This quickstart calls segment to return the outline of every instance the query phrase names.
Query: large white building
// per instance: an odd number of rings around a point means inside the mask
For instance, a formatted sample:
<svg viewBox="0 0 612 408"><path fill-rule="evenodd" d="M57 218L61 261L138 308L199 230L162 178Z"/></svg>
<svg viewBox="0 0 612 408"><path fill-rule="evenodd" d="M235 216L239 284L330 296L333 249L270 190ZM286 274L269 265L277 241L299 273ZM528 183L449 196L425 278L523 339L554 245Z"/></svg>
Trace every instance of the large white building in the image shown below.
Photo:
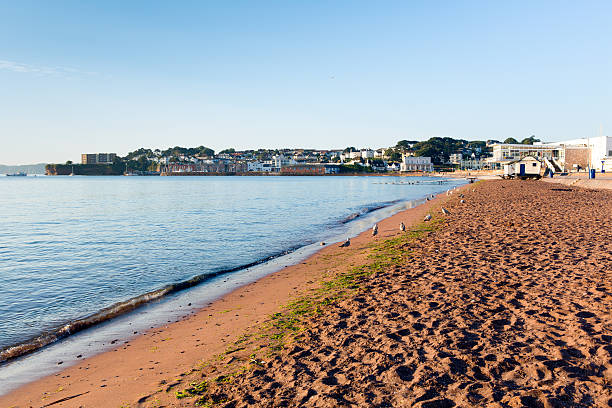
<svg viewBox="0 0 612 408"><path fill-rule="evenodd" d="M405 172L417 171L424 172L433 172L433 164L431 161L431 157L421 157L409 156L403 153L402 157L402 161L400 164L400 171Z"/></svg>
<svg viewBox="0 0 612 408"><path fill-rule="evenodd" d="M608 136L598 136L600 137L582 138L560 142L557 144L567 149L568 148L582 146L590 148L590 166L600 171L603 167L606 172L612 171L612 137Z"/></svg>
<svg viewBox="0 0 612 408"><path fill-rule="evenodd" d="M500 167L507 163L520 159L526 156L533 156L545 161L547 160L565 171L585 169L590 166L598 170L612 171L612 137L601 136L590 138L582 138L559 142L549 143L537 143L532 145L496 143L492 145L493 156L487 159L487 163L492 167Z"/></svg>

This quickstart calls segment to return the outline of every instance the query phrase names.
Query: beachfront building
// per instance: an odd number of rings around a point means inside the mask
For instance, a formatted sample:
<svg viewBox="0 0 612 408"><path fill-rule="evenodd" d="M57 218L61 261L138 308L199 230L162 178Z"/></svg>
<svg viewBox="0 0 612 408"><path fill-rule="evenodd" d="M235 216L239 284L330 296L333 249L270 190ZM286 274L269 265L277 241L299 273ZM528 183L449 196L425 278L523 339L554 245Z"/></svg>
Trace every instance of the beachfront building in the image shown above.
<svg viewBox="0 0 612 408"><path fill-rule="evenodd" d="M541 174L543 160L533 156L525 156L521 158L510 162L504 165L504 178L539 178Z"/></svg>
<svg viewBox="0 0 612 408"><path fill-rule="evenodd" d="M531 145L527 144L512 144L498 143L492 145L492 154L491 161L502 164L519 159L526 156L532 156L541 158L546 157L550 159L559 159L560 155L559 151L561 146L557 144L535 144Z"/></svg>
<svg viewBox="0 0 612 408"><path fill-rule="evenodd" d="M406 154L402 154L402 161L400 164L400 171L405 172L433 172L433 164L430 157L426 157L410 156Z"/></svg>
<svg viewBox="0 0 612 408"><path fill-rule="evenodd" d="M112 164L116 157L116 153L96 153L92 154L81 154L82 164Z"/></svg>
<svg viewBox="0 0 612 408"><path fill-rule="evenodd" d="M592 138L582 138L559 142L549 143L537 143L532 145L496 143L492 145L493 151L493 156L487 159L487 165L492 168L501 168L506 164L527 156L534 156L543 161L546 166L552 167L557 171L574 171L585 170L590 166L598 170L612 171L612 137L601 136Z"/></svg>
<svg viewBox="0 0 612 408"><path fill-rule="evenodd" d="M579 166L585 170L589 165L593 168L599 171L603 170L607 172L612 172L612 137L608 136L600 136L591 138L582 138L559 142L559 145L563 146L565 151L564 156L566 165L566 169L571 169Z"/></svg>

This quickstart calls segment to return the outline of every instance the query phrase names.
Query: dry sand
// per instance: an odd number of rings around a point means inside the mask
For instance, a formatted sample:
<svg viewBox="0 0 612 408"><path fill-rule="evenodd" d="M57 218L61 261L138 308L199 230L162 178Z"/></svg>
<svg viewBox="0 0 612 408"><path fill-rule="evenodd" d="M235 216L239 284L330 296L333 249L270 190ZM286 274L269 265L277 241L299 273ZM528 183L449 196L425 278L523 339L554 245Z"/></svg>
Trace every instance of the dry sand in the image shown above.
<svg viewBox="0 0 612 408"><path fill-rule="evenodd" d="M437 202L404 212L380 223L379 237L364 232L347 250L331 246L303 263L244 287L187 320L157 330L131 342L130 346L95 357L56 376L33 383L0 400L0 406L40 406L82 393L53 407L192 406L197 403L229 407L311 406L444 407L460 406L521 407L571 407L612 406L612 193L533 181L486 181L446 198L443 206L452 212L441 220ZM434 229L419 236L398 233L399 219L410 225L429 211L437 215ZM287 320L289 309L279 307L292 299L312 299L318 310ZM266 332L278 333L279 321L298 329L278 341ZM345 283L338 292L321 290L320 280ZM368 274L355 274L361 264L369 264ZM379 262L376 253L391 257L393 262ZM245 342L238 337L243 333L254 334ZM190 371L198 360L207 362ZM252 356L254 346L264 347ZM277 352L273 346L285 345Z"/></svg>

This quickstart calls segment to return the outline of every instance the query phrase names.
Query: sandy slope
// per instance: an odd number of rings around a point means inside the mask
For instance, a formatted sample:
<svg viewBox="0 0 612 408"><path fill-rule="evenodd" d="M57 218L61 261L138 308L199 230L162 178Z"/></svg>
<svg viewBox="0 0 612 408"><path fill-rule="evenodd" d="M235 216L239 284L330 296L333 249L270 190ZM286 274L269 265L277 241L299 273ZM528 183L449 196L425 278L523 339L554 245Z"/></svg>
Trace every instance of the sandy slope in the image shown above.
<svg viewBox="0 0 612 408"><path fill-rule="evenodd" d="M231 382L209 382L202 401L220 401L219 406L306 406L323 407L354 406L441 407L464 406L519 407L612 406L612 286L612 192L576 189L541 182L495 181L479 184L476 192L467 191L463 205L455 193L450 202L444 227L402 249L411 256L403 265L366 277L357 293L325 308L322 314L312 318L297 344L264 362L262 367L233 378Z"/></svg>

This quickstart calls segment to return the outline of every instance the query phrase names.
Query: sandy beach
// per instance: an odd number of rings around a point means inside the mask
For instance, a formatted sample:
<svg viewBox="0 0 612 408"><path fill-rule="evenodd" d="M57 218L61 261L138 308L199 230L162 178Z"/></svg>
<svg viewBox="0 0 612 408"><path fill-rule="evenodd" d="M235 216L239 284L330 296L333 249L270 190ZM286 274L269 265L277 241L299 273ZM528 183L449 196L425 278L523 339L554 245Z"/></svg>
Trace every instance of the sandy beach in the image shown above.
<svg viewBox="0 0 612 408"><path fill-rule="evenodd" d="M379 233L374 238L369 230L352 240L348 249L331 244L309 259L235 291L197 313L182 320L148 332L110 351L86 360L59 373L20 388L0 399L1 407L164 407L201 405L231 407L310 406L445 407L462 406L519 407L612 406L612 192L534 181L498 181L467 185L416 208L401 212L379 223ZM423 223L424 215L431 213L433 220ZM406 233L399 230L400 221L408 227Z"/></svg>

